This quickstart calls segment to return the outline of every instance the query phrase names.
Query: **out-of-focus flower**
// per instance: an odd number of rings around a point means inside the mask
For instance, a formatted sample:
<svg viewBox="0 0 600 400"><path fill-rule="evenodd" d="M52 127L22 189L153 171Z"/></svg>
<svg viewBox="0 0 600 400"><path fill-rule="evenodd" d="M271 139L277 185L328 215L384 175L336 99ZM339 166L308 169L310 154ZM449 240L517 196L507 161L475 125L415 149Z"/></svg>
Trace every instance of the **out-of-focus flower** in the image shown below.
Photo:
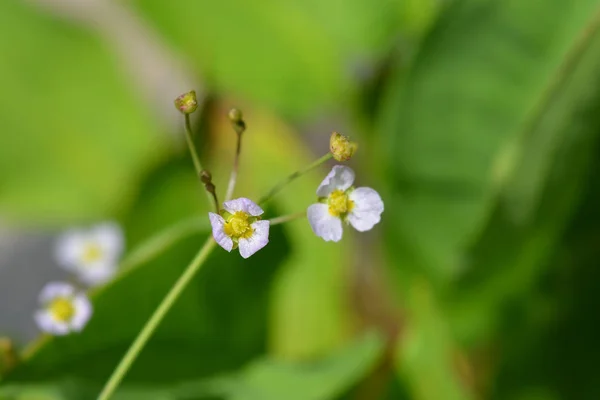
<svg viewBox="0 0 600 400"><path fill-rule="evenodd" d="M39 295L39 300L41 304L41 309L36 312L34 317L40 329L48 333L55 335L64 335L74 332L78 332L82 330L90 318L92 313L92 306L86 295L76 290L72 285L62 282L49 282L42 290Z"/></svg>
<svg viewBox="0 0 600 400"><path fill-rule="evenodd" d="M367 187L354 188L352 185L355 177L354 171L349 167L336 165L322 182L316 192L320 202L309 206L307 213L308 220L315 234L327 241L340 241L343 233L342 222L347 222L360 232L367 231L380 221L384 206L382 199L376 191Z"/></svg>
<svg viewBox="0 0 600 400"><path fill-rule="evenodd" d="M81 281L90 285L97 285L105 282L111 278L116 272L119 259L123 250L123 234L119 226L114 223L103 223L86 230L82 229L76 229L65 232L59 239L56 246L55 254L57 263L65 269L76 274Z"/></svg>
<svg viewBox="0 0 600 400"><path fill-rule="evenodd" d="M247 258L268 244L270 222L265 220L260 220L260 216L264 211L255 203L249 199L245 198L238 198L223 203L224 210L221 211L221 215L214 213L209 213L209 217L212 227L213 236L216 242L222 247L229 252L238 247L242 257Z"/></svg>
<svg viewBox="0 0 600 400"><path fill-rule="evenodd" d="M333 132L330 138L330 151L334 159L338 161L347 161L353 156L356 151L358 147L357 143L350 141L348 137L336 132Z"/></svg>

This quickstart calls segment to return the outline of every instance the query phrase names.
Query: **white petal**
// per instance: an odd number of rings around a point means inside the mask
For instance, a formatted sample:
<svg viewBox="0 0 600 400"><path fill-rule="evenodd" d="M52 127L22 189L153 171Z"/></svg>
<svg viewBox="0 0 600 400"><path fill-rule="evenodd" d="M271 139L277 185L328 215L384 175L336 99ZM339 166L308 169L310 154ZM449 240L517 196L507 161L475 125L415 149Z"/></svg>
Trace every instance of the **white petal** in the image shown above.
<svg viewBox="0 0 600 400"><path fill-rule="evenodd" d="M228 236L227 236L223 230L223 228L225 221L220 215L210 212L209 213L209 217L212 228L212 232L214 240L224 249L229 252L233 249L233 240Z"/></svg>
<svg viewBox="0 0 600 400"><path fill-rule="evenodd" d="M79 265L87 238L85 232L75 229L66 232L59 236L55 248L55 260L60 266L68 270L73 270Z"/></svg>
<svg viewBox="0 0 600 400"><path fill-rule="evenodd" d="M118 268L116 264L101 261L88 264L83 268L81 268L77 271L79 279L88 285L95 286L103 284L110 280L116 273Z"/></svg>
<svg viewBox="0 0 600 400"><path fill-rule="evenodd" d="M366 187L361 187L352 191L348 198L354 202L354 207L348 216L348 220L355 229L362 232L370 230L372 227L380 221L382 212L384 211L384 204L379 194L374 189Z"/></svg>
<svg viewBox="0 0 600 400"><path fill-rule="evenodd" d="M340 165L336 165L325 178L318 187L316 194L320 197L326 197L332 192L337 189L344 191L351 187L355 178L355 173L351 168Z"/></svg>
<svg viewBox="0 0 600 400"><path fill-rule="evenodd" d="M239 248L240 253L243 258L247 258L262 248L266 246L269 240L268 238L269 232L270 222L265 220L261 220L250 224L254 231L250 238L240 238L238 242Z"/></svg>
<svg viewBox="0 0 600 400"><path fill-rule="evenodd" d="M122 231L118 224L112 222L108 222L96 226L91 229L88 236L88 240L98 245L102 251L102 259L112 262L117 262L119 259L123 250L124 244L123 232Z"/></svg>
<svg viewBox="0 0 600 400"><path fill-rule="evenodd" d="M42 331L55 335L64 335L69 333L69 326L65 323L60 322L55 320L50 314L47 310L39 310L34 314L34 318L38 326Z"/></svg>
<svg viewBox="0 0 600 400"><path fill-rule="evenodd" d="M341 240L343 232L342 223L341 219L330 214L328 205L319 203L308 206L307 215L310 224L315 234L327 241L332 241L336 242Z"/></svg>
<svg viewBox="0 0 600 400"><path fill-rule="evenodd" d="M258 216L264 213L261 207L260 207L255 203L251 200L247 198L239 198L237 199L231 200L223 203L223 208L228 212L232 214L238 211L243 211L247 213L252 216Z"/></svg>
<svg viewBox="0 0 600 400"><path fill-rule="evenodd" d="M90 318L92 314L92 306L86 295L82 294L77 294L73 300L73 304L75 312L70 322L70 326L72 330L78 332L82 330L87 323Z"/></svg>
<svg viewBox="0 0 600 400"><path fill-rule="evenodd" d="M48 282L42 289L38 297L41 304L45 304L57 297L67 297L72 296L75 292L75 288L71 285L67 283L63 282Z"/></svg>

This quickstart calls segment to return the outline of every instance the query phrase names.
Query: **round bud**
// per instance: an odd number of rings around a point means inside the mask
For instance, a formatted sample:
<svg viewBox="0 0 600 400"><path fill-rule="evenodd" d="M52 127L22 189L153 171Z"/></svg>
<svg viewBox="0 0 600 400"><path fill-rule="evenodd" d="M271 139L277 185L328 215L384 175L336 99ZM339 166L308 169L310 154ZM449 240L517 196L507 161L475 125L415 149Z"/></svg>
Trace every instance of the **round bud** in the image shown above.
<svg viewBox="0 0 600 400"><path fill-rule="evenodd" d="M174 101L175 106L178 110L184 114L191 114L196 110L198 105L195 91L191 91L183 94L177 97Z"/></svg>
<svg viewBox="0 0 600 400"><path fill-rule="evenodd" d="M211 173L207 170L202 170L200 174L200 179L202 183L207 184L211 182L212 181L212 177Z"/></svg>
<svg viewBox="0 0 600 400"><path fill-rule="evenodd" d="M236 124L243 122L243 116L241 110L240 110L236 108L232 108L229 112L228 115L228 119L229 117L230 121Z"/></svg>
<svg viewBox="0 0 600 400"><path fill-rule="evenodd" d="M347 137L336 132L333 132L330 138L330 150L335 160L340 161L347 161L353 156L356 151L358 146L356 142L351 142Z"/></svg>

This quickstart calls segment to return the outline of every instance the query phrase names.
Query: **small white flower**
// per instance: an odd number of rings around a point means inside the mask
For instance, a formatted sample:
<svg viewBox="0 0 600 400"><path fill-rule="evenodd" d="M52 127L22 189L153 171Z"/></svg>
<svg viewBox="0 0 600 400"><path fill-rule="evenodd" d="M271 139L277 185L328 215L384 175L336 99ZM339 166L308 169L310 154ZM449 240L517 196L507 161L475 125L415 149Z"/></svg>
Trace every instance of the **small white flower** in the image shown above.
<svg viewBox="0 0 600 400"><path fill-rule="evenodd" d="M48 333L55 335L64 335L74 332L78 332L82 330L90 318L92 313L92 306L85 294L78 292L71 284L60 282L49 282L42 290L39 295L39 300L41 304L42 308L35 313L34 317L40 329Z"/></svg>
<svg viewBox="0 0 600 400"><path fill-rule="evenodd" d="M120 256L123 250L123 235L119 226L114 223L103 223L86 230L76 229L65 232L58 240L55 250L56 261L63 268L76 274L81 281L90 285L97 285L108 281L116 272Z"/></svg>
<svg viewBox="0 0 600 400"><path fill-rule="evenodd" d="M262 248L267 245L270 225L269 221L261 220L259 216L264 212L258 205L249 199L245 198L240 198L224 202L222 216L211 212L209 214L214 239L219 245L229 252L238 246L240 253L243 258L247 258Z"/></svg>
<svg viewBox="0 0 600 400"><path fill-rule="evenodd" d="M316 192L320 202L309 206L307 213L308 220L315 234L327 241L341 241L343 230L342 221L349 223L357 230L361 232L367 231L380 221L384 206L382 199L376 191L367 187L354 188L352 185L355 177L354 171L350 167L336 165L322 182Z"/></svg>

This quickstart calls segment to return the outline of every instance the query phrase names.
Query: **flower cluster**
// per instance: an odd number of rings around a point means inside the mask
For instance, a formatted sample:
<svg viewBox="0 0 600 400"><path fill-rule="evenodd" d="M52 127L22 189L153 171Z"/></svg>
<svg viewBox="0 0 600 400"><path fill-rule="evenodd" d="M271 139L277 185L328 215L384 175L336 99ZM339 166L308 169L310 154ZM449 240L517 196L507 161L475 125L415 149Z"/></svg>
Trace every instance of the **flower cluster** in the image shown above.
<svg viewBox="0 0 600 400"><path fill-rule="evenodd" d="M105 223L86 229L75 229L66 232L59 237L55 249L55 259L59 266L70 272L81 282L89 286L95 286L105 283L116 274L119 259L123 249L123 235L120 228L115 223ZM39 296L40 308L34 315L35 321L41 330L54 335L63 335L81 331L91 317L92 311L92 306L84 290L78 288L72 284L64 282L50 282L44 286Z"/></svg>
<svg viewBox="0 0 600 400"><path fill-rule="evenodd" d="M185 116L186 126L186 137L197 173L215 207L215 211L208 213L215 242L228 252L239 248L240 255L247 259L269 243L269 229L273 224L287 221L296 218L287 216L266 220L262 219L264 212L260 205L265 203L291 181L332 158L340 162L349 161L357 150L358 146L347 137L334 131L330 137L328 153L305 169L294 173L271 190L268 195L257 203L245 197L231 199L237 178L242 137L247 127L240 110L234 108L228 113L228 117L237 136L237 149L225 199L221 206L217 198L216 189L210 173L202 168L198 155L191 139L192 133L189 122L189 116L197 107L196 93L192 91L179 96L175 101L175 106ZM316 193L318 202L308 207L305 214L314 233L326 241L338 241L342 239L344 224L349 224L360 232L368 231L380 221L384 206L381 196L373 189L366 187L354 188L355 173L351 168L336 164L318 187Z"/></svg>

